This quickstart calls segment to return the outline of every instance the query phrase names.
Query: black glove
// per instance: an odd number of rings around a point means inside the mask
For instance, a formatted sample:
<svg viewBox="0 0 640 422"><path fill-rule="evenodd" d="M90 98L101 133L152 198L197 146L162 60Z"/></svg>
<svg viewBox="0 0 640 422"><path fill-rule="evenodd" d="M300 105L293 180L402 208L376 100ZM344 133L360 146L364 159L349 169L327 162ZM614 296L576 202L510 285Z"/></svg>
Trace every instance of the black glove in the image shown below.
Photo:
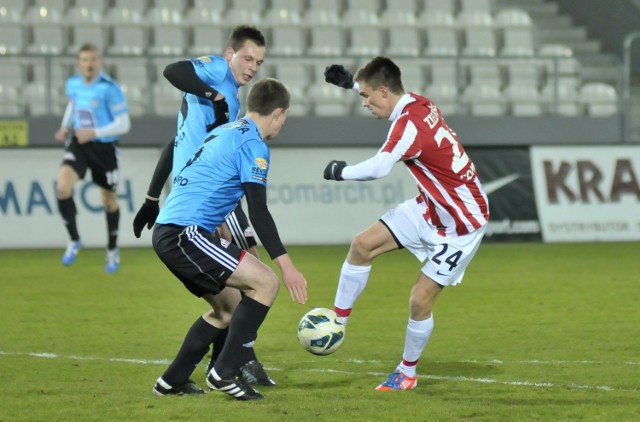
<svg viewBox="0 0 640 422"><path fill-rule="evenodd" d="M343 170L348 164L344 161L331 160L324 170L324 176L323 174L324 179L329 180L333 180L340 181L344 180L341 175Z"/></svg>
<svg viewBox="0 0 640 422"><path fill-rule="evenodd" d="M217 127L226 123L229 121L229 114L228 105L225 99L222 99L217 101L213 101L213 106L216 119L214 123L207 125L206 128L207 132L211 131Z"/></svg>
<svg viewBox="0 0 640 422"><path fill-rule="evenodd" d="M154 224L159 213L159 200L152 200L147 198L137 213L134 219L133 224L133 228L134 234L136 238L140 238L142 231L146 223L148 229L151 229Z"/></svg>
<svg viewBox="0 0 640 422"><path fill-rule="evenodd" d="M354 87L353 75L342 65L333 64L325 68L324 77L325 75L325 81L346 89L350 89Z"/></svg>

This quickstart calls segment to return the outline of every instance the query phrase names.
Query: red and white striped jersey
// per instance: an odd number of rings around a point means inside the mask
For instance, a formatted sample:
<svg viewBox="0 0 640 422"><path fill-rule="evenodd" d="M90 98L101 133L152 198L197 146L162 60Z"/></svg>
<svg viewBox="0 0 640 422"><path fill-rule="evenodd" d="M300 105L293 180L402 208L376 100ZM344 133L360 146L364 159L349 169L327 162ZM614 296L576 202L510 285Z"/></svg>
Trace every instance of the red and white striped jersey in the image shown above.
<svg viewBox="0 0 640 422"><path fill-rule="evenodd" d="M425 215L443 236L459 236L475 231L487 223L489 216L488 200L480 182L474 165L462 146L458 141L457 136L447 125L440 111L428 98L409 92L403 96L395 107L390 117L393 122L385 143L373 158L353 166L347 166L342 173L343 179L368 180L381 177L389 173L394 162L403 161L417 182L421 197L427 202L429 213Z"/></svg>

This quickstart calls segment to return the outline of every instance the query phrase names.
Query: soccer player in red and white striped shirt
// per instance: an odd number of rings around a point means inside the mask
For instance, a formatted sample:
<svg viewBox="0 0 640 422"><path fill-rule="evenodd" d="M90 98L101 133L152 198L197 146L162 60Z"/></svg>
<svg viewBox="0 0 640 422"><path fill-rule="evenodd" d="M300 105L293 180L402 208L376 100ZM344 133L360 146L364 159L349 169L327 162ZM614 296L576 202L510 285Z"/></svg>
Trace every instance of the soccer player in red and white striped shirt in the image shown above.
<svg viewBox="0 0 640 422"><path fill-rule="evenodd" d="M354 237L342 268L333 309L347 321L356 300L365 288L374 258L386 252L406 248L422 262L426 261L411 292L410 301L410 316L407 327L402 362L376 390L407 390L417 387L416 364L428 341L434 326L432 310L435 300L444 287L459 284L482 239L489 216L488 200L480 182L474 165L454 133L447 125L439 109L428 98L412 93L405 93L401 79L401 71L393 61L385 57L377 57L359 69L354 78L342 65L330 65L325 72L326 81L347 89L351 88L359 92L363 106L367 108L378 118L388 118L392 124L384 144L372 158L350 166L343 161L332 160L323 171L326 180L373 180L387 176L397 162L403 162L417 183L419 194L390 210L369 228Z"/></svg>

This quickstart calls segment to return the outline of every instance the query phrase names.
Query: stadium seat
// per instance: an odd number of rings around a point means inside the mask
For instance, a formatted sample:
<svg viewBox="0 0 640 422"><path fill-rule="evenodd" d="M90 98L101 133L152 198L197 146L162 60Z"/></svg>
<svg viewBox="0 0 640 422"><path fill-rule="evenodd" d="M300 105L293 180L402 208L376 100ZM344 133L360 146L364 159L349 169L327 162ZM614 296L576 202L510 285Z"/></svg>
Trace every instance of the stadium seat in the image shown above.
<svg viewBox="0 0 640 422"><path fill-rule="evenodd" d="M416 4L415 0L396 0L392 2L387 2L387 8L383 10L379 17L379 22L382 27L390 28L405 27L414 27L416 24Z"/></svg>
<svg viewBox="0 0 640 422"><path fill-rule="evenodd" d="M186 29L181 26L164 26L155 26L151 28L151 32L152 42L148 50L151 54L158 55L184 55L187 42L187 38Z"/></svg>
<svg viewBox="0 0 640 422"><path fill-rule="evenodd" d="M497 51L497 39L495 31L492 27L468 27L464 32L465 45L462 50L462 55L475 56L495 56Z"/></svg>
<svg viewBox="0 0 640 422"><path fill-rule="evenodd" d="M494 10L494 0L460 0L460 13L473 13L477 12L486 13L492 14Z"/></svg>
<svg viewBox="0 0 640 422"><path fill-rule="evenodd" d="M275 77L286 84L291 93L291 101L289 114L293 116L305 116L309 114L310 103L310 99L306 92L311 84L311 75L309 67L299 60L285 61L280 60L275 67Z"/></svg>
<svg viewBox="0 0 640 422"><path fill-rule="evenodd" d="M134 25L144 25L144 21L143 18L146 12L146 4L144 0L115 0L115 3L113 7L108 8L105 20L105 23L112 26L125 24Z"/></svg>
<svg viewBox="0 0 640 422"><path fill-rule="evenodd" d="M77 24L69 27L69 37L70 41L66 48L66 53L74 55L77 54L81 46L86 42L90 42L98 47L100 51L104 51L108 45L107 33L104 27L100 25L90 24L82 23L84 24Z"/></svg>
<svg viewBox="0 0 640 422"><path fill-rule="evenodd" d="M544 44L538 50L538 55L544 57L542 63L549 78L557 77L574 76L578 75L580 66L579 62L573 57L573 52L571 48L562 44Z"/></svg>
<svg viewBox="0 0 640 422"><path fill-rule="evenodd" d="M301 24L301 18L304 11L302 5L303 3L296 0L271 0L271 7L265 11L263 19L263 25L270 27L281 25L286 25L297 26Z"/></svg>
<svg viewBox="0 0 640 422"><path fill-rule="evenodd" d="M309 0L308 8L303 16L303 23L307 28L312 29L318 26L336 26L340 24L340 18L341 4L340 0Z"/></svg>
<svg viewBox="0 0 640 422"><path fill-rule="evenodd" d="M146 60L142 59L126 59L112 59L108 62L113 68L113 74L115 78L119 83L131 86L146 86L150 81L151 74L150 74Z"/></svg>
<svg viewBox="0 0 640 422"><path fill-rule="evenodd" d="M12 86L19 87L27 82L27 67L24 61L20 58L7 57L0 60L0 83L4 86Z"/></svg>
<svg viewBox="0 0 640 422"><path fill-rule="evenodd" d="M453 14L448 12L439 10L431 11L428 9L424 9L418 16L416 22L416 26L419 27L426 28L427 30L432 29L443 28L454 28L456 24L455 18Z"/></svg>
<svg viewBox="0 0 640 422"><path fill-rule="evenodd" d="M101 24L104 15L103 14L104 12L97 9L91 9L83 7L82 8L74 7L68 10L65 16L65 21L75 23L70 26L75 26L81 24L90 24L97 25Z"/></svg>
<svg viewBox="0 0 640 422"><path fill-rule="evenodd" d="M597 117L601 117L610 116L618 113L618 96L615 88L607 83L597 82L590 82L585 84L580 88L579 95L579 102L588 116Z"/></svg>
<svg viewBox="0 0 640 422"><path fill-rule="evenodd" d="M313 101L313 114L316 116L347 116L352 114L353 97L355 98L352 92L324 83L319 85L315 84L310 87L308 91L308 95Z"/></svg>
<svg viewBox="0 0 640 422"><path fill-rule="evenodd" d="M381 10L381 2L378 0L348 0L346 9L342 16L342 22L345 27L364 26L372 26L377 27L379 23L379 14Z"/></svg>
<svg viewBox="0 0 640 422"><path fill-rule="evenodd" d="M284 26L286 27L276 27L271 30L270 44L268 50L270 54L290 56L301 56L306 51L307 45L305 30L299 27Z"/></svg>
<svg viewBox="0 0 640 422"><path fill-rule="evenodd" d="M109 0L74 0L74 4L73 7L80 8L94 9L99 11L104 12L109 4Z"/></svg>
<svg viewBox="0 0 640 422"><path fill-rule="evenodd" d="M31 37L32 41L26 48L26 52L33 54L60 54L64 52L63 47L69 44L69 38L65 27L61 25L51 25L47 24L43 25L38 25L31 26Z"/></svg>
<svg viewBox="0 0 640 422"><path fill-rule="evenodd" d="M343 30L339 27L324 26L312 27L309 32L310 38L309 50L307 50L307 54L313 56L339 56L343 55L346 45L345 35Z"/></svg>
<svg viewBox="0 0 640 422"><path fill-rule="evenodd" d="M185 22L195 29L200 25L221 25L223 16L226 8L226 0L194 0L194 5L186 11Z"/></svg>
<svg viewBox="0 0 640 422"><path fill-rule="evenodd" d="M457 56L459 51L458 33L454 27L430 27L426 29L427 46L424 51L424 54L428 56Z"/></svg>
<svg viewBox="0 0 640 422"><path fill-rule="evenodd" d="M462 106L458 104L458 91L456 85L436 84L431 83L425 87L422 94L431 100L441 111L445 116L457 114L464 114Z"/></svg>
<svg viewBox="0 0 640 422"><path fill-rule="evenodd" d="M496 61L492 59L469 59L462 62L468 74L470 84L485 85L492 85L499 88L503 87L503 79L500 67Z"/></svg>
<svg viewBox="0 0 640 422"><path fill-rule="evenodd" d="M443 12L452 15L456 15L458 11L456 7L456 0L424 0L423 6L424 5L423 9L428 12L433 13Z"/></svg>
<svg viewBox="0 0 640 422"><path fill-rule="evenodd" d="M24 29L21 24L5 22L0 25L0 55L13 54L19 54L23 53L26 45L26 35Z"/></svg>
<svg viewBox="0 0 640 422"><path fill-rule="evenodd" d="M501 116L506 114L506 104L504 96L498 87L492 84L479 83L467 86L463 94L462 99L468 106L471 115L478 116Z"/></svg>
<svg viewBox="0 0 640 422"><path fill-rule="evenodd" d="M425 71L422 65L422 60L402 59L396 59L393 61L397 64L401 71L401 77L405 91L421 94L425 84Z"/></svg>
<svg viewBox="0 0 640 422"><path fill-rule="evenodd" d="M67 0L41 0L26 9L24 17L25 22L31 25L52 24L61 24L62 20L67 8Z"/></svg>
<svg viewBox="0 0 640 422"><path fill-rule="evenodd" d="M47 107L47 103L44 99L48 97L47 87L44 83L32 82L25 85L22 90L22 96L26 106L28 114L32 116L38 116L50 114L59 114L54 110L48 111ZM52 106L56 104L54 100Z"/></svg>
<svg viewBox="0 0 640 422"><path fill-rule="evenodd" d="M580 108L578 102L578 89L579 81L577 77L570 76L560 78L550 79L542 89L541 95L541 99L547 112L567 116L576 116L581 114Z"/></svg>
<svg viewBox="0 0 640 422"><path fill-rule="evenodd" d="M20 91L20 87L18 86L7 84L0 82L0 117L6 116L7 117L20 117L24 116L25 112L23 100Z"/></svg>
<svg viewBox="0 0 640 422"><path fill-rule="evenodd" d="M419 56L422 50L422 40L421 33L417 28L409 26L402 27L392 27L388 29L389 37L389 44L386 49L386 55L391 56L397 55L404 56Z"/></svg>
<svg viewBox="0 0 640 422"><path fill-rule="evenodd" d="M525 27L511 27L503 29L502 33L503 35L503 46L500 54L504 56L533 56L535 53L535 34L533 28Z"/></svg>
<svg viewBox="0 0 640 422"><path fill-rule="evenodd" d="M227 31L224 29L217 26L209 26L201 25L193 28L193 41L191 47L188 48L188 55L191 57L196 57L206 55L222 55L225 49L227 38Z"/></svg>
<svg viewBox="0 0 640 422"><path fill-rule="evenodd" d="M153 107L156 114L167 117L177 117L182 101L183 93L166 81L164 82L158 82L153 85L153 92L154 96Z"/></svg>
<svg viewBox="0 0 640 422"><path fill-rule="evenodd" d="M521 9L513 8L507 8L497 12L494 19L496 28L501 32L502 38L502 47L501 54L504 56L530 56L534 55L536 49L535 34L535 26L531 18L527 12Z"/></svg>
<svg viewBox="0 0 640 422"><path fill-rule="evenodd" d="M0 6L0 23L4 24L7 23L22 23L25 10L25 2L22 0L3 0Z"/></svg>
<svg viewBox="0 0 640 422"><path fill-rule="evenodd" d="M239 25L258 25L262 24L262 17L265 10L265 1L263 0L254 1L246 0L237 0L232 3L232 7L228 9L224 15L223 24L230 28Z"/></svg>
<svg viewBox="0 0 640 422"><path fill-rule="evenodd" d="M113 42L107 49L107 53L115 55L132 55L137 56L141 55L146 51L148 44L148 36L146 27L134 25L117 24L112 29L112 36Z"/></svg>
<svg viewBox="0 0 640 422"><path fill-rule="evenodd" d="M127 100L128 108L130 116L140 116L147 113L147 108L151 105L148 100L146 85L142 86L136 84L120 83L121 88ZM176 116L177 114L177 108L176 110Z"/></svg>
<svg viewBox="0 0 640 422"><path fill-rule="evenodd" d="M515 83L507 86L504 91L504 95L510 104L511 114L515 116L538 116L542 114L542 101L540 95L540 93L536 87L530 84L522 84L522 85Z"/></svg>
<svg viewBox="0 0 640 422"><path fill-rule="evenodd" d="M183 16L185 13L184 9L177 7L177 5L173 7L154 7L149 9L144 16L144 22L152 27L163 27L179 25L183 25Z"/></svg>
<svg viewBox="0 0 640 422"><path fill-rule="evenodd" d="M354 27L349 31L350 35L350 44L347 50L347 55L364 56L373 57L381 54L384 49L384 43L382 31L375 27Z"/></svg>

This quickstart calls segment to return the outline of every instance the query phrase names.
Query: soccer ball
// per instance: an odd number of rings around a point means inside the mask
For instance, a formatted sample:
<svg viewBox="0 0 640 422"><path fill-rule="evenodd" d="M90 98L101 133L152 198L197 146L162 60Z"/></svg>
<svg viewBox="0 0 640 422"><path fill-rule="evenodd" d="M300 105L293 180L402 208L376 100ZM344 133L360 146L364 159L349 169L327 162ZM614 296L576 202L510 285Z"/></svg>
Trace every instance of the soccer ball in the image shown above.
<svg viewBox="0 0 640 422"><path fill-rule="evenodd" d="M316 355L327 355L332 353L340 348L344 339L345 331L344 321L333 310L325 308L315 308L305 314L300 321L297 334L301 345L309 352Z"/></svg>

